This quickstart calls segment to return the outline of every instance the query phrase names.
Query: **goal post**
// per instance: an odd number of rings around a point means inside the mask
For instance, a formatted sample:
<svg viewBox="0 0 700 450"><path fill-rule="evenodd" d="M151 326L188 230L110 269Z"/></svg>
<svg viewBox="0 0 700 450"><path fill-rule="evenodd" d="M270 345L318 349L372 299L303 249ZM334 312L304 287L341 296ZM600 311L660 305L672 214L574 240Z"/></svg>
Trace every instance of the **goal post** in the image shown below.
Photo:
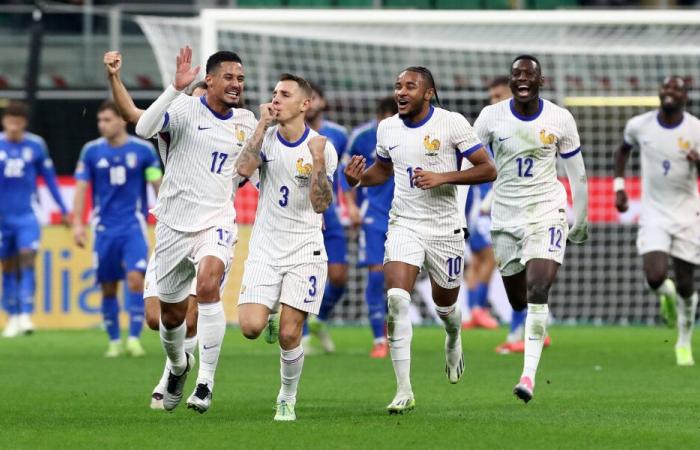
<svg viewBox="0 0 700 450"><path fill-rule="evenodd" d="M636 218L639 212L639 160L635 154L630 164L631 211L619 216L615 210L612 186L612 155L622 140L622 131L628 118L658 106L658 87L665 75L678 74L691 81L689 112L700 116L700 96L696 88L700 80L700 11L485 11L204 9L199 17L190 19L144 16L137 18L153 48L165 84L171 81L174 55L183 44L193 45L196 61L205 61L208 55L218 50L234 50L242 56L246 72L245 103L256 112L258 104L268 101L279 74L288 71L313 80L325 88L328 105L327 117L350 129L373 118L377 99L391 94L394 80L400 70L410 65L422 65L432 69L444 108L460 112L473 122L487 101L486 86L494 77L507 74L513 57L527 52L539 58L545 80L542 96L570 109L578 124L589 181L591 238L584 246L570 245L551 294L553 314L562 320L623 323L656 322L657 306L645 286L640 259L635 252ZM364 316L363 288L360 271L335 317L354 320Z"/></svg>

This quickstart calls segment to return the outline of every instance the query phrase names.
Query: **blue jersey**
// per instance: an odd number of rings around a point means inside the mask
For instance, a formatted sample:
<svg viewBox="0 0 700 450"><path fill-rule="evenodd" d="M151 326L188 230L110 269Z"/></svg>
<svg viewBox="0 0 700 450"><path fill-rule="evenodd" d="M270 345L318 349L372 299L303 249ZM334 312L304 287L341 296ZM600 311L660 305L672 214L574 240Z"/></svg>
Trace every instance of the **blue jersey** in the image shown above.
<svg viewBox="0 0 700 450"><path fill-rule="evenodd" d="M49 156L45 141L37 135L30 133L24 133L22 140L15 142L8 140L5 133L0 133L0 193L2 197L0 204L0 218L34 214L33 205L37 200L36 191L37 176L42 176L62 213L66 214L67 210L61 198L52 161Z"/></svg>
<svg viewBox="0 0 700 450"><path fill-rule="evenodd" d="M328 138L335 148L338 154L338 161L340 162L348 144L348 135L346 129L341 125L331 121L324 120L318 132L319 134ZM339 182L339 173L341 173L340 166L339 164L334 177L334 190L336 194L341 186Z"/></svg>
<svg viewBox="0 0 700 450"><path fill-rule="evenodd" d="M111 147L104 137L89 142L83 147L75 174L75 179L92 183L93 209L92 221L96 231L112 233L125 233L145 226L146 202L146 170L150 168L160 169L160 163L154 149L149 142L130 136L126 143L118 147Z"/></svg>
<svg viewBox="0 0 700 450"><path fill-rule="evenodd" d="M392 175L387 182L382 185L362 188L361 195L358 199L362 206L363 214L363 222L368 225L377 227L383 229L388 229L389 212L393 198L394 186L394 177ZM366 158L366 163L367 167L372 165L376 157L377 129L377 122L374 120L360 126L353 130L350 140L348 151L348 156L360 155Z"/></svg>

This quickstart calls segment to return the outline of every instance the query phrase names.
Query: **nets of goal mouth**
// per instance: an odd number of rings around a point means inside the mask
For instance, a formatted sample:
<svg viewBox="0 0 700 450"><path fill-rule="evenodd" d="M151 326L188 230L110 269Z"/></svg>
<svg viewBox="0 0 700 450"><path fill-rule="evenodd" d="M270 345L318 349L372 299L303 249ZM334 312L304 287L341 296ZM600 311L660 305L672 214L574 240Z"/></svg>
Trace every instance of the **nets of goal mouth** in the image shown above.
<svg viewBox="0 0 700 450"><path fill-rule="evenodd" d="M409 65L423 65L433 70L443 107L460 112L473 122L487 101L486 86L496 76L508 74L511 61L517 54L530 53L540 59L546 82L542 95L571 110L578 124L589 181L590 199L590 240L583 246L568 245L566 257L550 296L554 317L566 321L637 323L657 321L657 304L645 286L640 259L635 252L636 218L639 212L639 189L636 177L629 182L632 210L620 217L615 211L612 190L612 156L620 142L626 120L658 105L658 85L667 74L679 74L692 82L700 79L700 13L543 12L539 11L495 13L372 11L363 22L361 12L300 12L216 10L203 13L201 20L158 17L137 18L154 50L165 85L171 81L173 61L179 47L189 43L194 49L194 60L204 61L207 54L219 49L236 51L243 57L246 73L245 98L248 106L257 112L257 105L268 100L280 73L293 72L323 85L329 105L326 117L350 129L373 118L376 99L391 94L396 74ZM365 317L363 270L353 269L348 293L335 312L335 318L355 320ZM639 157L634 154L627 170L631 178L639 175ZM691 91L690 113L700 114L697 92Z"/></svg>

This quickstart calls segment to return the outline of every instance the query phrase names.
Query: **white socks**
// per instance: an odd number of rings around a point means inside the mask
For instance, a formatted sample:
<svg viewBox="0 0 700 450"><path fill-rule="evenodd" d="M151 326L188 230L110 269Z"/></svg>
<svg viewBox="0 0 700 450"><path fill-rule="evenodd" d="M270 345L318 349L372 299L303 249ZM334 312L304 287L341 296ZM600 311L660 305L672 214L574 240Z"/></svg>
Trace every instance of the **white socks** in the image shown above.
<svg viewBox="0 0 700 450"><path fill-rule="evenodd" d="M446 307L436 306L436 312L444 324L447 336L446 344L449 349L454 349L455 346L459 341L461 330L461 325L462 317L460 308L456 304Z"/></svg>
<svg viewBox="0 0 700 450"><path fill-rule="evenodd" d="M199 352L200 362L197 382L199 383L203 380L208 381L210 390L213 388L214 376L218 362L219 356L225 333L226 327L226 320L224 311L221 300L214 303L198 303L198 318L197 327L199 343Z"/></svg>
<svg viewBox="0 0 700 450"><path fill-rule="evenodd" d="M670 278L666 278L664 281L656 290L652 289L652 290L657 296L664 295L672 296L676 295L675 285Z"/></svg>
<svg viewBox="0 0 700 450"><path fill-rule="evenodd" d="M696 291L688 298L682 298L679 294L677 297L678 329L678 339L675 347L689 347L691 344L691 340L693 331L698 300L698 295Z"/></svg>
<svg viewBox="0 0 700 450"><path fill-rule="evenodd" d="M170 359L166 358L164 370L160 380L157 386L163 389L166 387L169 374L171 368ZM194 353L197 342L197 337L196 335L192 337L186 337L184 341L184 351L187 353L195 354Z"/></svg>
<svg viewBox="0 0 700 450"><path fill-rule="evenodd" d="M294 349L288 350L280 349L280 364L281 386L277 400L278 402L283 401L293 404L296 402L296 396L299 382L302 371L304 360L304 348L300 345Z"/></svg>
<svg viewBox="0 0 700 450"><path fill-rule="evenodd" d="M530 378L534 385L536 373L546 335L546 328L548 320L549 310L547 304L536 304L528 303L528 314L525 322L524 359L524 366L522 376Z"/></svg>
<svg viewBox="0 0 700 450"><path fill-rule="evenodd" d="M162 346L171 364L171 369L175 375L179 375L183 373L187 366L187 360L184 349L184 343L186 332L186 325L184 321L179 326L169 330L164 326L161 319L159 330L160 338Z"/></svg>
<svg viewBox="0 0 700 450"><path fill-rule="evenodd" d="M387 294L388 298L388 314L387 318L389 343L392 362L397 380L397 392L408 394L412 393L410 378L410 351L412 335L412 326L409 315L410 294L403 289L393 288L388 290Z"/></svg>

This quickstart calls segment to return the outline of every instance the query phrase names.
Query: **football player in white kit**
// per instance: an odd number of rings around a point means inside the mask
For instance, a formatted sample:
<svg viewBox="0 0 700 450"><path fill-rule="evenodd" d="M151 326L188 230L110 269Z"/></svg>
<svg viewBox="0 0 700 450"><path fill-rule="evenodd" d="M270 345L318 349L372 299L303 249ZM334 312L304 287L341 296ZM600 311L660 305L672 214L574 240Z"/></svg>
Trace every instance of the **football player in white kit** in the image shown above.
<svg viewBox="0 0 700 450"><path fill-rule="evenodd" d="M549 314L548 295L564 256L567 237L573 243L583 243L587 238L587 182L576 124L571 112L539 97L539 91L544 81L539 61L531 55L521 55L513 60L510 70L510 88L514 97L484 108L475 122L474 128L482 142L491 146L498 173L493 189L492 218L492 237L496 259L510 303L516 312L527 308L523 373L513 392L516 396L526 402L533 398L536 371L546 336L546 328ZM575 220L570 230L566 218L566 190L557 178L556 159L560 157L570 182L573 195Z"/></svg>
<svg viewBox="0 0 700 450"><path fill-rule="evenodd" d="M447 336L445 341L446 373L450 383L458 383L464 369L461 341L461 312L456 303L458 295L465 251L463 205L458 205L456 185L488 182L496 178L495 167L467 120L461 114L433 106L433 99L438 100L436 86L431 72L423 67L409 67L399 74L393 87L399 113L380 122L377 133L377 160L365 171L365 158L359 155L353 156L344 172L350 186L375 186L383 183L394 173L395 187L385 247L384 269L388 290L388 329L390 352L397 381L397 393L387 409L390 414L403 413L414 408L415 402L410 380L410 351L412 327L409 315L410 293L413 289L419 270L424 267L428 272L438 315L444 322ZM460 163L469 165L469 170L460 170Z"/></svg>
<svg viewBox="0 0 700 450"><path fill-rule="evenodd" d="M239 297L239 321L242 333L249 339L256 339L267 325L270 312L280 308L279 329L281 387L278 395L274 421L296 421L295 409L297 389L304 361L304 351L301 345L302 327L308 314L318 314L327 277L327 259L322 232L322 214L332 202L332 179L337 166L337 154L331 143L310 128L305 122L305 113L311 101L312 89L305 79L289 74L283 74L274 89L272 102L261 106L261 117L254 134L235 165L240 175L249 177L258 167L260 171L260 195Z"/></svg>
<svg viewBox="0 0 700 450"><path fill-rule="evenodd" d="M614 190L616 194L616 207L621 212L628 210L628 198L624 188L625 165L632 149L640 150L642 187L641 211L637 243L638 250L643 259L643 268L647 282L660 301L662 316L669 326L674 326L677 318L679 330L678 338L675 348L677 364L683 366L693 366L694 362L691 347L691 341L698 299L694 286L694 267L700 263L700 197L697 186L700 137L700 120L684 110L688 97L688 84L682 77L668 76L659 88L660 108L634 117L627 122L624 132L624 141L615 155L615 171ZM673 259L676 284L668 276L668 255Z"/></svg>
<svg viewBox="0 0 700 450"><path fill-rule="evenodd" d="M162 345L170 361L170 372L163 400L164 409L172 410L179 404L187 375L194 364L194 355L184 352L185 318L192 280L197 276L198 326L200 366L195 392L188 398L188 406L202 413L210 407L216 367L225 331L226 321L220 297L220 285L231 265L233 248L237 238L232 197L236 181L235 161L257 123L251 111L232 108L238 104L244 80L243 66L240 57L232 52L221 51L209 56L206 67L207 94L199 98L182 95L182 91L194 80L199 69L191 67L192 50L186 46L177 57L177 68L173 83L143 114L137 124L136 133L148 139L158 133L167 141L164 162L167 169L153 213L157 218L155 255L157 283L161 302L161 323L159 327Z"/></svg>

